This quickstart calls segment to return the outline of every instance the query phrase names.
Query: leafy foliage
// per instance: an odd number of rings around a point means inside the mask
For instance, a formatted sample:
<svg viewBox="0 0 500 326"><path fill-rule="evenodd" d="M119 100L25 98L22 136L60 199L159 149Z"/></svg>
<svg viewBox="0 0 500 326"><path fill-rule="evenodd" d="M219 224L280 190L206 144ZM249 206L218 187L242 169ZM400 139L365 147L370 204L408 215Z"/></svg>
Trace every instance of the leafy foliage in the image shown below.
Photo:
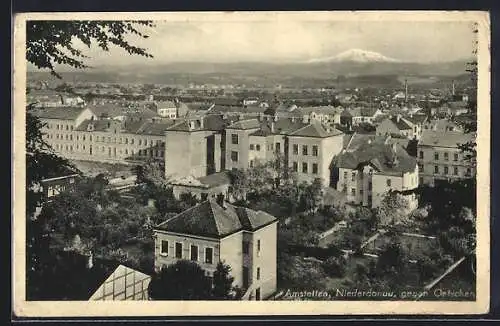
<svg viewBox="0 0 500 326"><path fill-rule="evenodd" d="M77 21L73 20L49 21L34 20L27 22L26 60L41 69L49 69L54 76L61 77L55 70L56 65L65 65L80 69L90 67L82 60L88 58L83 51L77 48L74 44L76 38L89 48L95 44L104 51L109 51L110 46L116 46L123 49L130 54L152 58L152 55L143 48L132 45L124 38L128 35L134 35L141 38L148 38L148 36L141 31L139 27L154 27L153 23L149 21Z"/></svg>
<svg viewBox="0 0 500 326"><path fill-rule="evenodd" d="M213 281L212 298L216 300L223 300L234 299L234 291L233 285L234 277L230 276L231 267L219 261L213 275Z"/></svg>
<svg viewBox="0 0 500 326"><path fill-rule="evenodd" d="M193 262L184 260L180 260L173 264L162 268L160 272L153 275L148 288L148 292L151 299L156 300L206 300L211 298L211 284L210 280L205 274L204 270L197 264Z"/></svg>

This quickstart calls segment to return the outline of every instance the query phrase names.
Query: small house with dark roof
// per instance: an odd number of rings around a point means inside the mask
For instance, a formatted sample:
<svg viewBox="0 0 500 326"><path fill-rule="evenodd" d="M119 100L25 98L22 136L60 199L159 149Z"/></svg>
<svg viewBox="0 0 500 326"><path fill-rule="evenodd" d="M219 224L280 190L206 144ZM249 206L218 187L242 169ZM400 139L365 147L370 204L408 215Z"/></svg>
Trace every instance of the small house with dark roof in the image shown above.
<svg viewBox="0 0 500 326"><path fill-rule="evenodd" d="M348 201L357 204L374 208L378 207L385 196L390 191L400 192L407 199L410 209L416 208L418 204L416 196L407 192L418 188L418 166L415 158L409 155L405 149L396 142L391 142L389 138L377 136L375 138L367 137L364 142L358 143L350 150L349 147L332 161L332 168L337 170L338 179L336 188L344 193Z"/></svg>
<svg viewBox="0 0 500 326"><path fill-rule="evenodd" d="M396 115L387 118L380 123L376 128L376 134L380 136L388 136L388 135L400 137L405 137L409 139L420 139L422 130L421 125L417 124L406 118L400 115Z"/></svg>
<svg viewBox="0 0 500 326"><path fill-rule="evenodd" d="M157 271L180 260L188 260L198 263L201 268L205 270L208 276L212 277L218 263L223 262L231 267L231 275L234 279L233 285L242 289L245 294L244 298L259 300L267 298L276 292L277 284L277 218L265 212L232 205L224 201L223 195L216 199L211 198L187 210L154 227L155 251L155 267Z"/></svg>

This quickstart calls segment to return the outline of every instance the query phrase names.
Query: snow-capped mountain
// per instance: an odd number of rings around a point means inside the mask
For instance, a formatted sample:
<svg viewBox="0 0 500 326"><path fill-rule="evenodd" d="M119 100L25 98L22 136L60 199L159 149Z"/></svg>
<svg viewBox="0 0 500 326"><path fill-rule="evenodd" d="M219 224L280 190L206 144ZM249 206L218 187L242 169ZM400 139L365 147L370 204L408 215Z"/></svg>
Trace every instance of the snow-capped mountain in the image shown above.
<svg viewBox="0 0 500 326"><path fill-rule="evenodd" d="M310 60L309 59L309 63L334 62L356 62L360 63L383 62L401 62L398 60L393 58L387 57L381 54L376 52L359 49L351 49L330 57L318 58Z"/></svg>

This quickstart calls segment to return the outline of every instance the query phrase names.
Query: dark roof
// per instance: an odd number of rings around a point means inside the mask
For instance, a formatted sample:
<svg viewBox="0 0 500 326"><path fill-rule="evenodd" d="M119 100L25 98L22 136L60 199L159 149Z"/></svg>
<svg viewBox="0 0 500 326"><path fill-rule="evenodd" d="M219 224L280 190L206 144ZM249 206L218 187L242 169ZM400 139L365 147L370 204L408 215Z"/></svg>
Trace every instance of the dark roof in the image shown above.
<svg viewBox="0 0 500 326"><path fill-rule="evenodd" d="M226 128L234 122L238 118L234 116L229 116L225 117L221 114L206 114L208 115L201 116L194 119L185 119L179 120L174 124L167 128L166 130L175 131L182 131L186 132L207 130L214 131L221 131ZM203 127L197 127L194 129L190 129L189 121L193 121L203 119Z"/></svg>
<svg viewBox="0 0 500 326"><path fill-rule="evenodd" d="M88 125L92 123L94 123L94 130L97 131L106 131L108 128L108 121L106 120L96 120L86 119L81 123L77 126L76 130L79 131L87 131L88 129Z"/></svg>
<svg viewBox="0 0 500 326"><path fill-rule="evenodd" d="M201 182L201 183L210 186L208 187L213 187L227 184L231 184L231 180L227 171L222 171L217 173L211 174L197 179Z"/></svg>
<svg viewBox="0 0 500 326"><path fill-rule="evenodd" d="M421 124L427 121L427 115L423 114L417 114L410 116L407 117L405 118L415 124Z"/></svg>
<svg viewBox="0 0 500 326"><path fill-rule="evenodd" d="M344 152L335 158L333 165L340 168L357 169L369 164L376 168L379 172L390 174L399 174L414 171L416 164L416 160L408 154L404 148L397 144L394 144L395 152L393 150L393 146L390 144L386 144L385 141L372 141L358 146L357 149L351 152ZM397 159L397 164L393 165L391 162L395 156Z"/></svg>
<svg viewBox="0 0 500 326"><path fill-rule="evenodd" d="M234 206L226 202L222 208L214 199L211 198L199 204L158 225L155 229L160 230L184 234L203 236L214 238L221 238L242 230L253 231L278 220L275 217L267 213L260 211L256 211L246 208Z"/></svg>
<svg viewBox="0 0 500 326"><path fill-rule="evenodd" d="M77 118L86 108L84 107L51 107L47 108L33 109L32 114L40 118L45 119L73 120Z"/></svg>
<svg viewBox="0 0 500 326"><path fill-rule="evenodd" d="M282 118L275 121L262 121L260 125L260 129L250 134L250 135L255 136L266 136L274 134L289 134L307 125L306 123L303 123L301 119ZM272 131L272 126L274 122L274 131Z"/></svg>
<svg viewBox="0 0 500 326"><path fill-rule="evenodd" d="M408 123L409 121L402 117L395 117L391 117L390 120L399 130L407 130L412 129L412 126Z"/></svg>
<svg viewBox="0 0 500 326"><path fill-rule="evenodd" d="M473 140L475 137L475 133L465 133L458 131L442 131L424 130L420 141L418 146L428 146L456 148L459 144L463 144Z"/></svg>
<svg viewBox="0 0 500 326"><path fill-rule="evenodd" d="M335 128L326 128L319 123L311 123L289 134L290 136L311 137L316 137L323 138L341 135L344 133Z"/></svg>

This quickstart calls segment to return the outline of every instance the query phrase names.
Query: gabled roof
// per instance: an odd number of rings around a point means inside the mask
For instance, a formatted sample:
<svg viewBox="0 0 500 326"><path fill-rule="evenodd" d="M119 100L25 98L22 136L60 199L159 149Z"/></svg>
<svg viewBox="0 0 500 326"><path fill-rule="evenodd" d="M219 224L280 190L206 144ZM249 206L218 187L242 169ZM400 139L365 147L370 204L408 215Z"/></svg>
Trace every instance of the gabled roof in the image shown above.
<svg viewBox="0 0 500 326"><path fill-rule="evenodd" d="M83 107L51 107L45 108L35 109L31 111L33 115L43 119L48 119L71 120L75 120L87 108Z"/></svg>
<svg viewBox="0 0 500 326"><path fill-rule="evenodd" d="M311 123L289 134L291 136L308 137L312 137L325 138L344 134L336 128L326 128L319 123Z"/></svg>
<svg viewBox="0 0 500 326"><path fill-rule="evenodd" d="M423 114L417 114L410 116L406 117L406 119L415 124L421 124L427 121L427 115Z"/></svg>
<svg viewBox="0 0 500 326"><path fill-rule="evenodd" d="M267 213L260 211L256 211L246 208L234 206L225 202L225 207L221 207L214 199L211 198L193 207L158 225L155 229L170 232L192 235L202 236L220 239L236 232L244 230L249 231L254 231L278 220L275 217Z"/></svg>
<svg viewBox="0 0 500 326"><path fill-rule="evenodd" d="M345 152L337 156L334 160L333 165L339 168L358 169L365 165L369 164L375 167L380 172L384 174L398 174L415 171L416 163L416 159L408 154L404 148L397 144L394 144L394 149L392 144L386 144L385 141L372 141L361 145L355 150L351 152ZM394 158L397 158L397 164L391 164Z"/></svg>
<svg viewBox="0 0 500 326"><path fill-rule="evenodd" d="M413 128L411 122L402 117L395 117L391 117L389 120L400 130L410 130Z"/></svg>

